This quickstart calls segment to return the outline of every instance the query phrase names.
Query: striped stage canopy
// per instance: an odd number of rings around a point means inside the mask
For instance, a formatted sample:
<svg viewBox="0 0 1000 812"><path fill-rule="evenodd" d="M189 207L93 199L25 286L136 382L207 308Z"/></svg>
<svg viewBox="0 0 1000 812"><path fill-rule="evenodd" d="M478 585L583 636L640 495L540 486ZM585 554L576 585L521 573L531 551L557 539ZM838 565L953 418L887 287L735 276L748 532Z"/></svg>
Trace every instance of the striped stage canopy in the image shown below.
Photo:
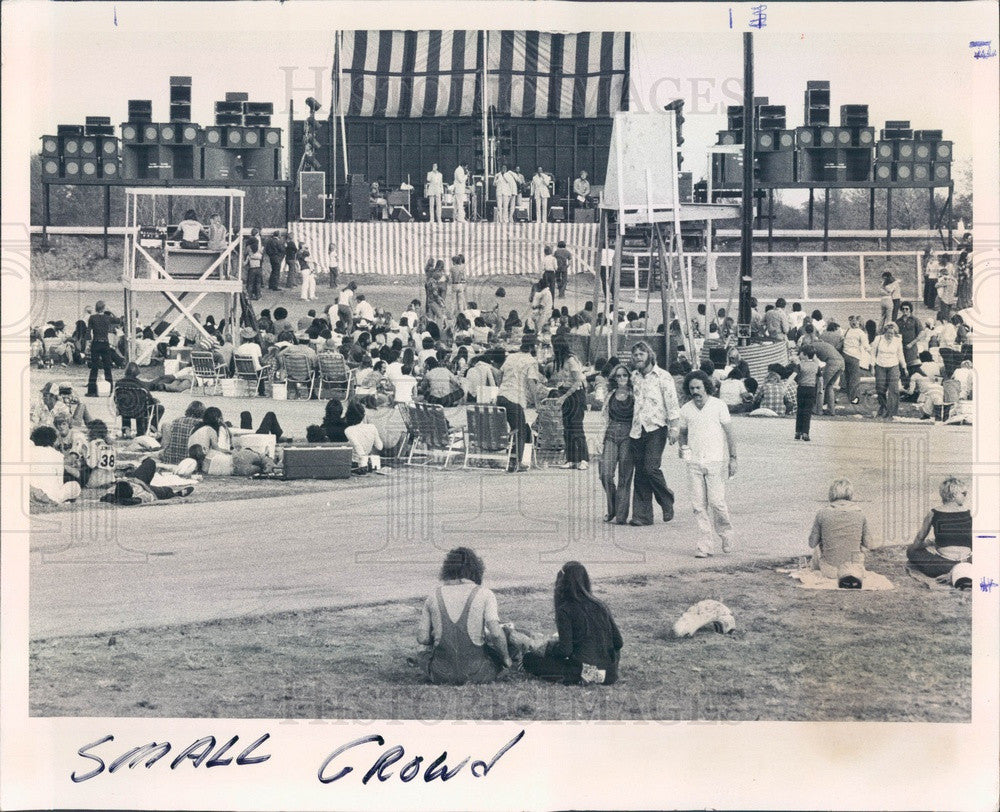
<svg viewBox="0 0 1000 812"><path fill-rule="evenodd" d="M483 61L488 75L486 87L487 105L496 107L497 112L519 118L561 118L608 117L627 107L629 47L629 34L622 32L549 33L534 31L382 31L338 31L333 70L334 93L339 88L341 108L334 97L333 108L344 115L381 118L466 117L481 114Z"/></svg>
<svg viewBox="0 0 1000 812"><path fill-rule="evenodd" d="M437 223L415 222L393 222L291 222L288 227L295 240L305 244L319 269L324 270L329 266L328 248L333 241L337 246L340 272L350 274L374 274L390 276L421 275L427 259L443 259L447 265L452 255L465 254L469 278L497 275L540 275L543 248L563 240L573 257L570 273L594 271L598 245L598 225L594 223Z"/></svg>

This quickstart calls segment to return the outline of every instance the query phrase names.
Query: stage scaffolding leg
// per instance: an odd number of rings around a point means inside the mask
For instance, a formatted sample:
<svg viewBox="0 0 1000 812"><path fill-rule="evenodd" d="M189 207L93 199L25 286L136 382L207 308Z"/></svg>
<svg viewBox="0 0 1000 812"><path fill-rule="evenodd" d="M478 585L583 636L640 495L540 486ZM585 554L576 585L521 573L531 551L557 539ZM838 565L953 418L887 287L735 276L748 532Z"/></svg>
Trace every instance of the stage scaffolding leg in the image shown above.
<svg viewBox="0 0 1000 812"><path fill-rule="evenodd" d="M829 245L829 220L830 198L830 189L826 188L824 191L824 210L823 233L823 251L827 253ZM828 257L824 256L824 261L827 261Z"/></svg>
<svg viewBox="0 0 1000 812"><path fill-rule="evenodd" d="M135 321L133 291L129 288L124 288L124 295L125 324L126 336L126 361L131 361L135 356L135 332L136 326Z"/></svg>
<svg viewBox="0 0 1000 812"><path fill-rule="evenodd" d="M108 258L108 243L110 219L110 185L104 185L103 189L104 193L103 220L103 257Z"/></svg>
<svg viewBox="0 0 1000 812"><path fill-rule="evenodd" d="M928 190L928 217L929 229L933 229L935 226L936 216L934 194L934 187L930 187Z"/></svg>
<svg viewBox="0 0 1000 812"><path fill-rule="evenodd" d="M886 247L887 251L892 251L892 188L888 187L886 190Z"/></svg>
<svg viewBox="0 0 1000 812"><path fill-rule="evenodd" d="M600 214L597 245L594 267L594 288L593 297L595 320L597 313L606 311L606 306L602 305L601 292L601 273L606 223L604 212L601 210ZM588 344L588 364L596 357L596 342L593 338Z"/></svg>
<svg viewBox="0 0 1000 812"><path fill-rule="evenodd" d="M618 338L618 297L620 293L621 266L624 237L616 225L615 247L612 272L612 278L609 296L610 311L609 316L611 327L610 334L609 358L617 354Z"/></svg>
<svg viewBox="0 0 1000 812"><path fill-rule="evenodd" d="M46 249L49 247L48 240L48 228L50 224L50 184L43 182L42 186L43 192L43 212L42 235L42 247Z"/></svg>
<svg viewBox="0 0 1000 812"><path fill-rule="evenodd" d="M814 226L814 188L809 188L808 205L808 229L812 230Z"/></svg>
<svg viewBox="0 0 1000 812"><path fill-rule="evenodd" d="M768 254L767 261L768 265L772 263L772 258L770 254L773 250L773 232L774 210L774 188L768 189L768 225L767 248Z"/></svg>
<svg viewBox="0 0 1000 812"><path fill-rule="evenodd" d="M874 187L870 189L869 200L869 230L875 230L875 201L876 191Z"/></svg>
<svg viewBox="0 0 1000 812"><path fill-rule="evenodd" d="M954 185L953 182L949 184L948 191L948 195L946 203L947 217L948 245L948 250L953 249L953 197Z"/></svg>

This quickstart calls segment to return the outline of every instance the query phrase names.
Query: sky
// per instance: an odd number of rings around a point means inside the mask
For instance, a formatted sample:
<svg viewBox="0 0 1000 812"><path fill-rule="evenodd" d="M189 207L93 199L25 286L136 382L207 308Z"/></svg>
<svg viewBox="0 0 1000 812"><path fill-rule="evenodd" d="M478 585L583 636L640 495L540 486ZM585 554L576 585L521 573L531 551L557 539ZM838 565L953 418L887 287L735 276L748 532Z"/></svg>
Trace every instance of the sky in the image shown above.
<svg viewBox="0 0 1000 812"><path fill-rule="evenodd" d="M108 115L116 125L125 120L128 98L153 99L155 120L167 120L170 75L188 75L193 77L193 118L204 125L213 123L213 103L229 91L247 91L253 101L273 101L276 126L287 127L288 99L294 100L297 118L302 117L305 98L314 94L329 104L334 21L318 27L273 26L266 32L224 17L228 4L222 4L212 30L170 30L142 4L105 5L106 26L77 26L75 4L57 4L59 13L37 35L37 58L30 129L34 138L54 131L58 123L82 123L86 115ZM871 125L881 127L887 119L909 119L915 129L941 129L955 144L956 161L967 157L977 105L964 91L972 64L965 41L943 47L937 34L832 33L763 33L755 36L755 95L769 97L770 103L787 105L788 127L803 125L803 93L807 79L831 81L833 122L841 104L869 104ZM703 175L706 151L726 125L725 108L742 100L742 46L739 32L707 33L634 31L631 49L631 108L659 106L677 97L686 99L684 168Z"/></svg>

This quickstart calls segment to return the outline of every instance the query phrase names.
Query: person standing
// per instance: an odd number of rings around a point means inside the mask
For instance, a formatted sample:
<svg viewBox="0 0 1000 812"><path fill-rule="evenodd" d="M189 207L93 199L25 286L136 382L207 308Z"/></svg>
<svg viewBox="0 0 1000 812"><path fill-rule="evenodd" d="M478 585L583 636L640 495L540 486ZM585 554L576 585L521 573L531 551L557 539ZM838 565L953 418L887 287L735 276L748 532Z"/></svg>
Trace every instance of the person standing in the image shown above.
<svg viewBox="0 0 1000 812"><path fill-rule="evenodd" d="M453 177L455 204L455 222L465 222L466 218L465 210L465 206L467 195L467 173L465 167L460 162L455 169Z"/></svg>
<svg viewBox="0 0 1000 812"><path fill-rule="evenodd" d="M635 407L630 435L635 471L631 526L653 525L652 503L654 498L662 509L664 522L670 522L674 513L674 494L667 485L661 468L663 452L667 442L674 444L678 438L679 407L676 388L672 376L665 370L657 366L654 352L648 343L639 340L631 349L632 371L632 384L635 400Z"/></svg>
<svg viewBox="0 0 1000 812"><path fill-rule="evenodd" d="M425 192L429 205L429 218L431 222L441 222L441 206L444 189L442 173L438 170L438 166L435 162L426 177Z"/></svg>
<svg viewBox="0 0 1000 812"><path fill-rule="evenodd" d="M954 273L954 268L948 256L942 254L940 258L939 276L936 285L937 298L936 302L938 319L946 322L950 320L957 297L957 280Z"/></svg>
<svg viewBox="0 0 1000 812"><path fill-rule="evenodd" d="M579 177L574 180L573 187L576 208L581 209L590 208L590 196L591 188L586 171L581 171Z"/></svg>
<svg viewBox="0 0 1000 812"><path fill-rule="evenodd" d="M876 416L891 419L897 415L899 403L899 388L901 372L905 372L906 364L902 341L896 323L889 323L872 344L872 351L875 368L876 391L879 407Z"/></svg>
<svg viewBox="0 0 1000 812"><path fill-rule="evenodd" d="M908 381L910 371L914 368L919 366L919 351L917 347L917 337L920 332L920 323L913 315L913 306L911 302L905 300L899 306L900 315L896 322L903 344L903 348L907 371L903 381Z"/></svg>
<svg viewBox="0 0 1000 812"><path fill-rule="evenodd" d="M606 494L607 506L605 521L621 525L627 524L634 464L631 454L630 434L635 405L635 400L631 385L631 373L624 364L617 364L609 376L610 393L604 406L606 424L600 463L601 482Z"/></svg>
<svg viewBox="0 0 1000 812"><path fill-rule="evenodd" d="M833 345L827 341L817 338L811 343L816 357L824 364L822 371L823 399L822 411L833 415L836 410L836 392L839 381L845 369L845 361L843 357Z"/></svg>
<svg viewBox="0 0 1000 812"><path fill-rule="evenodd" d="M882 326L889 321L895 321L898 319L901 301L901 286L899 281L895 279L892 273L887 271L882 274L882 288L884 297L889 300L890 311L889 315L883 312L883 319Z"/></svg>
<svg viewBox="0 0 1000 812"><path fill-rule="evenodd" d="M936 294L936 284L938 276L938 267L932 257L930 246L927 246L924 251L921 258L923 277L923 303L926 308L933 309L935 304Z"/></svg>
<svg viewBox="0 0 1000 812"><path fill-rule="evenodd" d="M502 165L494 180L494 185L497 203L495 213L495 222L506 223L511 221L511 204L513 197L517 192L512 174L508 169L506 165Z"/></svg>
<svg viewBox="0 0 1000 812"><path fill-rule="evenodd" d="M726 481L736 474L737 456L729 409L722 401L708 394L711 383L706 373L696 370L685 376L684 389L690 399L680 410L680 454L687 462L693 509L700 532L695 558L704 558L713 555L716 536L721 541L722 553L731 551L733 531L726 499Z"/></svg>
<svg viewBox="0 0 1000 812"><path fill-rule="evenodd" d="M565 298L565 295L568 282L568 270L572 255L566 247L565 241L560 240L553 254L556 264L556 271L555 280L559 298Z"/></svg>
<svg viewBox="0 0 1000 812"><path fill-rule="evenodd" d="M799 349L799 360L796 379L797 383L796 399L797 403L795 431L794 439L799 440L810 441L809 433L813 408L815 404L820 369L813 343L805 343Z"/></svg>
<svg viewBox="0 0 1000 812"><path fill-rule="evenodd" d="M544 223L547 219L547 208L550 195L549 182L549 176L543 171L542 167L538 167L537 171L531 182L531 193L535 203L535 220L539 223Z"/></svg>
<svg viewBox="0 0 1000 812"><path fill-rule="evenodd" d="M558 337L552 341L553 357L553 382L559 393L558 400L561 406L566 461L560 468L586 470L589 466L589 455L583 421L586 408L586 381L582 365L570 349L567 338Z"/></svg>
<svg viewBox="0 0 1000 812"><path fill-rule="evenodd" d="M548 287L551 293L554 302L556 296L558 263L555 257L551 246L546 245L543 250L543 256L541 264L543 284Z"/></svg>
<svg viewBox="0 0 1000 812"><path fill-rule="evenodd" d="M501 369L502 378L497 393L496 405L505 409L507 422L515 436L516 460L510 466L510 472L527 469L523 464L525 445L532 442L531 431L525 416L529 398L543 383L542 375L536 358L537 346L535 336L527 335L522 338L519 351L507 356Z"/></svg>
<svg viewBox="0 0 1000 812"><path fill-rule="evenodd" d="M264 252L267 262L265 269L268 273L268 289L274 291L279 291L280 276L281 266L284 255L284 250L282 242L274 231L264 242Z"/></svg>
<svg viewBox="0 0 1000 812"><path fill-rule="evenodd" d="M298 265L297 261L298 247L291 234L287 234L284 249L284 262L286 270L286 275L285 288L293 288L296 286L298 271Z"/></svg>
<svg viewBox="0 0 1000 812"><path fill-rule="evenodd" d="M303 245L296 255L296 261L299 266L302 280L301 284L300 299L308 301L317 300L315 275L310 259L310 253L307 246Z"/></svg>
<svg viewBox="0 0 1000 812"><path fill-rule="evenodd" d="M870 355L869 344L866 331L861 327L861 318L857 315L850 315L849 320L849 327L844 336L843 351L845 366L845 386L849 401L853 406L860 402L860 371L862 367L867 370L870 366Z"/></svg>
<svg viewBox="0 0 1000 812"><path fill-rule="evenodd" d="M455 300L455 317L464 310L466 306L466 271L464 255L458 254L451 259L450 279Z"/></svg>
<svg viewBox="0 0 1000 812"><path fill-rule="evenodd" d="M109 385L113 385L112 364L112 350L109 337L111 323L106 311L106 303L101 300L96 302L95 313L90 316L87 327L90 337L90 369L86 397L98 397L97 379L98 369L103 369L105 378Z"/></svg>
<svg viewBox="0 0 1000 812"><path fill-rule="evenodd" d="M250 300L259 300L261 296L261 290L263 283L263 271L264 255L259 238L254 243L253 239L248 247L246 280L247 295Z"/></svg>
<svg viewBox="0 0 1000 812"><path fill-rule="evenodd" d="M339 254L339 248L336 240L331 240L328 247L327 256L327 261L329 272L329 289L337 289L340 261Z"/></svg>

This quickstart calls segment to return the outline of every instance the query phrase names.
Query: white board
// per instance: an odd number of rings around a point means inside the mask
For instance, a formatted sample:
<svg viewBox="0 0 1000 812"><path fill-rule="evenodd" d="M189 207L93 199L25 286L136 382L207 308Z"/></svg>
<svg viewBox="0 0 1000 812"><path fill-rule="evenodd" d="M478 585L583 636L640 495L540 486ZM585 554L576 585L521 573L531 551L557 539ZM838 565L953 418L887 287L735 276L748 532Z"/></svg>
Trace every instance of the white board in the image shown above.
<svg viewBox="0 0 1000 812"><path fill-rule="evenodd" d="M677 200L677 177L675 115L673 111L643 113L633 112L619 112L615 114L602 205L606 209L620 210L624 209L646 211L651 207L660 210L674 208Z"/></svg>

